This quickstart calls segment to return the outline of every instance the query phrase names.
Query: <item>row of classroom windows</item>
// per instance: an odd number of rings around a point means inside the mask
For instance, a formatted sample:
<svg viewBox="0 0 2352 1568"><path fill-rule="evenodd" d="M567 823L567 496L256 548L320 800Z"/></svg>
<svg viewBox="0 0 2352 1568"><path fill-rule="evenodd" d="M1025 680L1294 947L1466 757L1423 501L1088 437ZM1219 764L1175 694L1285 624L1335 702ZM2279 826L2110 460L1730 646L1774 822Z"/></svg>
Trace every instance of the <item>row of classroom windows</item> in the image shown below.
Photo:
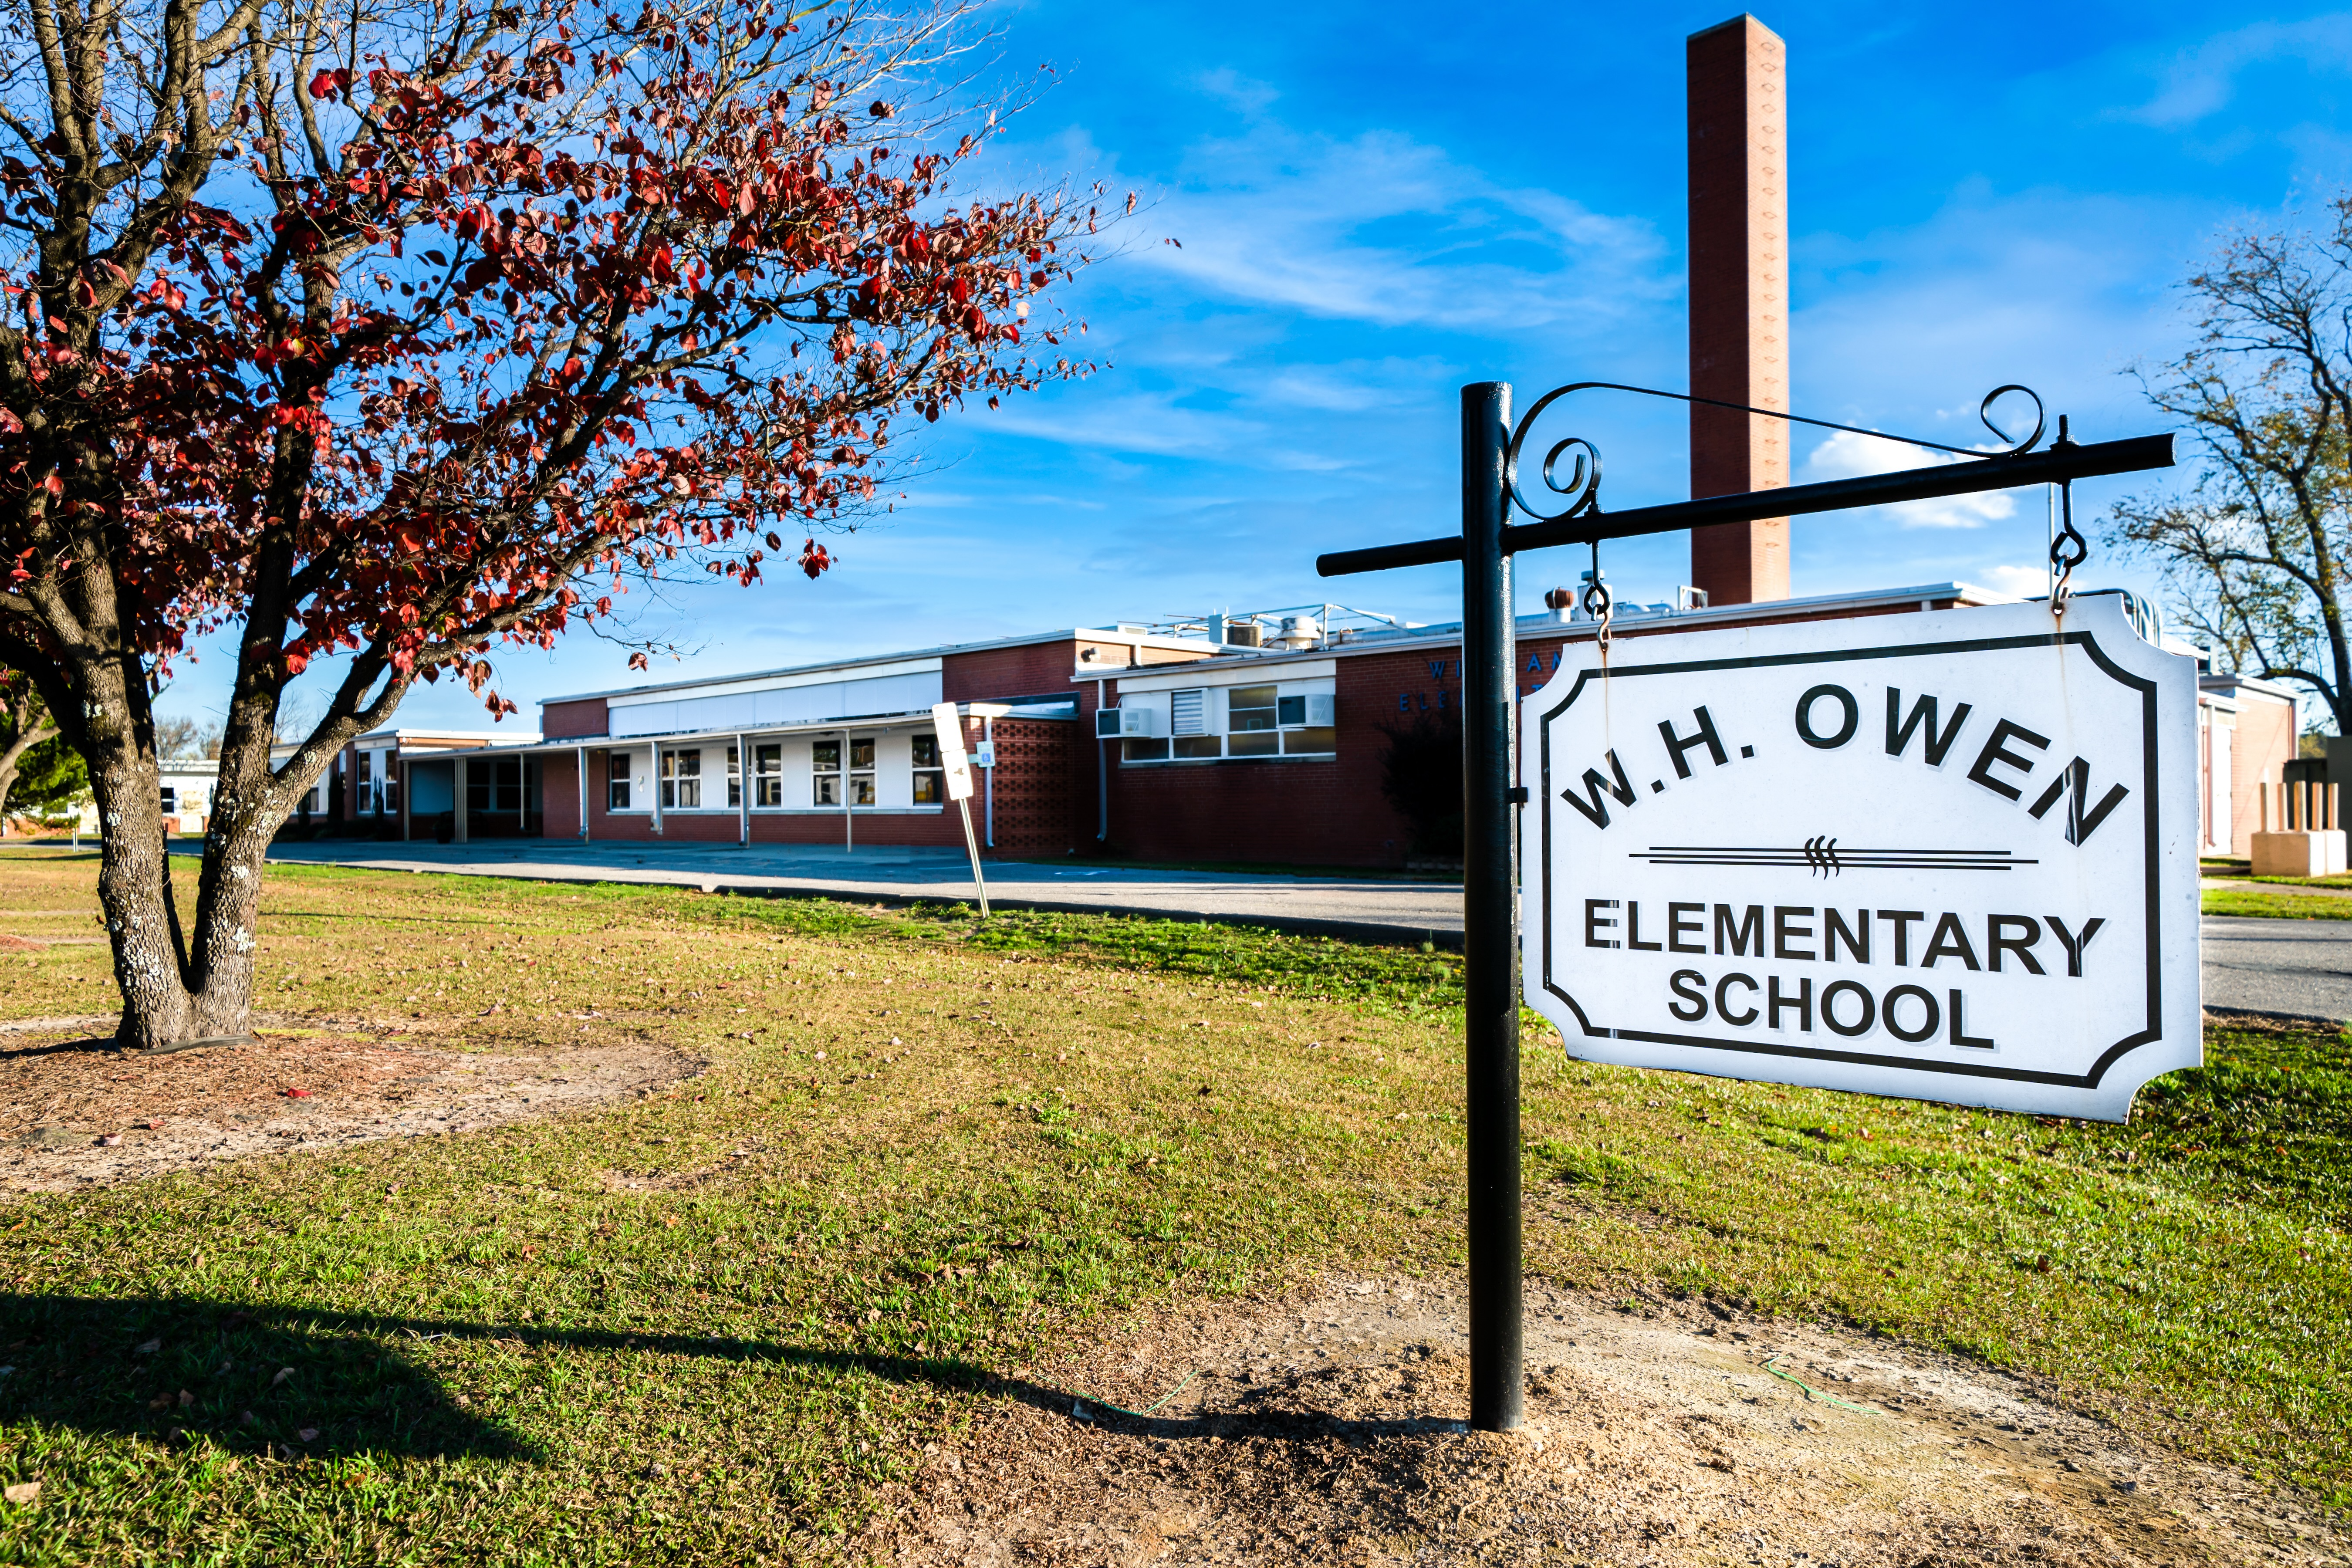
<svg viewBox="0 0 2352 1568"><path fill-rule="evenodd" d="M838 808L845 797L853 806L875 807L879 802L877 737L850 737L846 769L843 765L843 741L831 739L796 744L790 763L809 786L804 798L788 803L786 796L787 748L782 742L752 745L752 805L759 808L782 808L788 804ZM467 769L467 805L474 812L513 813L522 810L530 786L523 758L474 757ZM719 778L705 776L705 748L664 749L658 789L662 810L718 809ZM397 815L401 808L399 775L386 753L362 751L357 757L355 789L360 815ZM897 760L906 766L913 805L939 805L948 799L936 735L918 733ZM606 809L614 813L651 809L636 774L646 763L646 752L614 750L607 763ZM724 807L740 809L743 784L737 747L724 747ZM314 814L324 813L329 780L315 784L310 802Z"/></svg>
<svg viewBox="0 0 2352 1568"><path fill-rule="evenodd" d="M805 803L810 808L878 806L877 737L848 737L845 768L842 739L817 740L793 749L807 755L793 761L809 784ZM714 777L705 780L703 748L663 749L657 783L662 811L716 809L719 804ZM910 802L917 806L943 805L948 797L937 735L918 733L909 737ZM786 807L786 747L782 743L751 745L751 803L754 808ZM636 792L638 754L614 750L607 760L606 810L614 813L648 809ZM742 807L744 783L738 747L730 744L724 752L724 807L734 810Z"/></svg>
<svg viewBox="0 0 2352 1568"><path fill-rule="evenodd" d="M467 771L467 805L471 811L515 814L523 810L530 795L527 758L473 758ZM400 780L387 752L363 751L357 753L356 795L358 815L397 815L400 810ZM304 801L313 816L325 814L330 792L340 788L340 769L334 777L320 779Z"/></svg>

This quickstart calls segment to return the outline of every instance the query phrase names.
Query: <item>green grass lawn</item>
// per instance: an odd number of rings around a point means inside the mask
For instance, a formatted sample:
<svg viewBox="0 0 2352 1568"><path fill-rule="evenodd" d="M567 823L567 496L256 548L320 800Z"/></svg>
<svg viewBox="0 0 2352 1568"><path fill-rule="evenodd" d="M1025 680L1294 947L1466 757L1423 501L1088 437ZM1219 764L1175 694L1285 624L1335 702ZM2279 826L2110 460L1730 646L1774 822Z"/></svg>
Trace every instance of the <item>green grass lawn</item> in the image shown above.
<svg viewBox="0 0 2352 1568"><path fill-rule="evenodd" d="M286 866L267 884L261 1005L270 1010L392 1017L497 1015L502 1047L655 1034L709 1057L710 1070L667 1093L551 1122L260 1161L0 1209L0 1481L42 1480L38 1508L0 1506L0 1560L15 1563L761 1562L833 1556L879 1487L999 1398L1046 1397L1021 1378L1034 1354L1150 1303L1268 1290L1321 1265L1431 1272L1460 1264L1459 959L1176 921L922 910ZM2352 1047L2332 1031L2216 1030L2207 1068L2151 1085L2128 1127L2106 1127L1580 1064L1531 1022L1526 1079L1529 1268L1614 1297L1704 1292L1759 1310L1853 1323L2037 1373L2137 1430L2352 1505ZM0 857L0 932L91 931L93 862L62 855ZM110 1000L102 947L0 955L9 1016L102 1011Z"/></svg>
<svg viewBox="0 0 2352 1568"><path fill-rule="evenodd" d="M2352 920L2352 899L2324 894L2285 892L2273 893L2231 889L2207 889L2201 895L2201 912L2207 915L2306 920Z"/></svg>

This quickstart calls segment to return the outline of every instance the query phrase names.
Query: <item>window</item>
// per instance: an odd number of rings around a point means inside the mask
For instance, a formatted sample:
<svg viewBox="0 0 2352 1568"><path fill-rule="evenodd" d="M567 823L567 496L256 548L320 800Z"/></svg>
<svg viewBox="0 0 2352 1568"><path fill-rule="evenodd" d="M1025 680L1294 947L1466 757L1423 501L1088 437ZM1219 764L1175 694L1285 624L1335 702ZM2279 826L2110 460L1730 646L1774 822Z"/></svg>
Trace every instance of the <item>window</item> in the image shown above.
<svg viewBox="0 0 2352 1568"><path fill-rule="evenodd" d="M1169 760L1171 744L1168 740L1129 738L1123 741L1122 760L1128 763L1152 762Z"/></svg>
<svg viewBox="0 0 2352 1568"><path fill-rule="evenodd" d="M620 812L631 809L631 783L632 764L630 753L615 751L609 753L608 771L608 811Z"/></svg>
<svg viewBox="0 0 2352 1568"><path fill-rule="evenodd" d="M664 809L699 809L701 802L699 750L664 752L661 760L661 803Z"/></svg>
<svg viewBox="0 0 2352 1568"><path fill-rule="evenodd" d="M177 792L173 786L165 785L161 788L160 807L162 814L168 816L176 815L178 811Z"/></svg>
<svg viewBox="0 0 2352 1568"><path fill-rule="evenodd" d="M1208 731L1206 690L1196 689L1171 693L1171 754L1179 759L1214 759L1223 753L1221 738Z"/></svg>
<svg viewBox="0 0 2352 1568"><path fill-rule="evenodd" d="M840 805L841 742L837 740L819 740L812 743L812 801L817 806L836 806Z"/></svg>
<svg viewBox="0 0 2352 1568"><path fill-rule="evenodd" d="M850 742L850 788L854 805L871 806L876 804L876 740L872 737L853 737Z"/></svg>
<svg viewBox="0 0 2352 1568"><path fill-rule="evenodd" d="M740 810L742 804L742 784L739 750L731 744L726 750L727 788L727 805L731 810Z"/></svg>
<svg viewBox="0 0 2352 1568"><path fill-rule="evenodd" d="M756 772L754 803L759 807L779 807L782 806L782 749L781 744L765 744L754 747L754 764Z"/></svg>
<svg viewBox="0 0 2352 1568"><path fill-rule="evenodd" d="M478 755L467 761L467 805L470 811L512 815L523 811L525 794L524 759L518 758L488 758Z"/></svg>
<svg viewBox="0 0 2352 1568"><path fill-rule="evenodd" d="M359 812L363 815L373 814L378 809L373 777L375 753L365 751L357 752L357 794Z"/></svg>
<svg viewBox="0 0 2352 1568"><path fill-rule="evenodd" d="M1336 727L1314 727L1287 729L1282 732L1283 752L1286 755L1317 754L1332 754L1336 752Z"/></svg>
<svg viewBox="0 0 2352 1568"><path fill-rule="evenodd" d="M384 776L380 784L380 796L383 811L388 815L397 815L401 810L399 780L392 773L387 761Z"/></svg>
<svg viewBox="0 0 2352 1568"><path fill-rule="evenodd" d="M918 805L940 805L946 801L947 794L944 771L937 734L918 733L912 737L913 768L913 802Z"/></svg>
<svg viewBox="0 0 2352 1568"><path fill-rule="evenodd" d="M1233 688L1228 694L1227 752L1236 757L1275 754L1279 740L1276 733L1278 712L1276 688L1272 685Z"/></svg>

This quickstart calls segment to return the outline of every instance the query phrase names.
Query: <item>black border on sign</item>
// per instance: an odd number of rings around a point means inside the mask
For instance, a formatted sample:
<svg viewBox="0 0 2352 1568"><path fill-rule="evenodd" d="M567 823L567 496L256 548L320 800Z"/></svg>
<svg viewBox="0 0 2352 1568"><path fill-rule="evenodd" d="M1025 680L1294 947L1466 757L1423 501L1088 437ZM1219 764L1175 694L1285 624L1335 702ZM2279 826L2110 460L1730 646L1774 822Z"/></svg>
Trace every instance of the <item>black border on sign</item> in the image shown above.
<svg viewBox="0 0 2352 1568"><path fill-rule="evenodd" d="M1542 795L1542 985L1573 1013L1585 1036L1668 1045L2095 1089L2112 1065L2132 1049L2160 1037L2162 968L2158 870L2160 811L2156 681L2126 672L2105 655L2090 631L1766 656L1698 660L1582 671L1561 701L1538 717ZM1759 1039L1723 1039L1654 1031L1598 1027L1553 978L1553 898L1551 721L1575 702L1594 679L1628 679L1643 676L2005 650L2078 645L2108 678L2140 693L2143 736L2144 889L2147 927L2147 1017L2145 1026L2109 1047L2084 1075L2010 1068L1981 1062L1943 1061L1782 1044Z"/></svg>

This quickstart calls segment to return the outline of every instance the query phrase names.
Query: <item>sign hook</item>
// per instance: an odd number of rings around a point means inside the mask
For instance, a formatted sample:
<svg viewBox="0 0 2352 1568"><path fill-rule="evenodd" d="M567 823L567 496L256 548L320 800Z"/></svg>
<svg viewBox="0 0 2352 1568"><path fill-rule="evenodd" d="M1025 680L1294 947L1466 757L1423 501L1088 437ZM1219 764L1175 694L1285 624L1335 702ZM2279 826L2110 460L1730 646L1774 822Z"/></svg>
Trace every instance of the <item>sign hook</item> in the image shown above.
<svg viewBox="0 0 2352 1568"><path fill-rule="evenodd" d="M2070 589L2071 574L2088 558L2087 542L2073 521L2070 479L2062 479L2058 483L2061 515L2060 527L2051 542L2050 554L2054 578L2051 600L2053 618L2063 618ZM2053 445L2053 450L2075 447L2069 433L2067 416L2059 416L2059 433Z"/></svg>

